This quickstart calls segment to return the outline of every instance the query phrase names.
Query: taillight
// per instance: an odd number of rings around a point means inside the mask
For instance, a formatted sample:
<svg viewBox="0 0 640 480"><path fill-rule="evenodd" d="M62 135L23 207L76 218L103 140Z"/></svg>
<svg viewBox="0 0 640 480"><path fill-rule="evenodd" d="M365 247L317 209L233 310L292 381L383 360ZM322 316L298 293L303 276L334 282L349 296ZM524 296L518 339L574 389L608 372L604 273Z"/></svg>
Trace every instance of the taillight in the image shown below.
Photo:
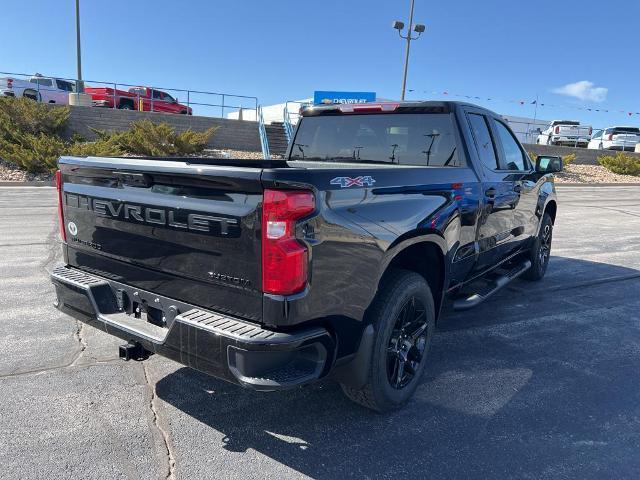
<svg viewBox="0 0 640 480"><path fill-rule="evenodd" d="M289 295L303 290L307 281L307 274L308 252L306 247L296 239L295 234L296 221L310 214L315 208L315 201L313 193L309 191L279 190L272 190L266 189L264 193L262 216L262 289L264 293L283 295Z"/></svg>
<svg viewBox="0 0 640 480"><path fill-rule="evenodd" d="M613 136L613 134L609 134L608 137L608 141L612 141L613 139L614 134Z"/></svg>
<svg viewBox="0 0 640 480"><path fill-rule="evenodd" d="M592 127L590 127L589 130L589 136L591 136L593 131Z"/></svg>
<svg viewBox="0 0 640 480"><path fill-rule="evenodd" d="M58 211L59 223L61 239L65 242L67 241L63 210L63 181L61 171L57 170L55 174L56 185L57 189L58 197Z"/></svg>
<svg viewBox="0 0 640 480"><path fill-rule="evenodd" d="M557 126L555 128L555 134L559 134L560 130L560 128L561 127Z"/></svg>

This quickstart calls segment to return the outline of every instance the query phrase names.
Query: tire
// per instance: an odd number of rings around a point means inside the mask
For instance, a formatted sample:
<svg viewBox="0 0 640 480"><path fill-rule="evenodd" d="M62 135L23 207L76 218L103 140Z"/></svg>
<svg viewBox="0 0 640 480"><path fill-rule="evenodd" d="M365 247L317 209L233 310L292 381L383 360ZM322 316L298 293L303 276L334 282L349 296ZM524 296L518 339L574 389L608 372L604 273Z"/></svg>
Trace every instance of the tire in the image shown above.
<svg viewBox="0 0 640 480"><path fill-rule="evenodd" d="M118 107L118 109L129 110L133 110L133 106L128 102L121 102Z"/></svg>
<svg viewBox="0 0 640 480"><path fill-rule="evenodd" d="M386 279L370 310L370 315L374 328L374 342L372 356L365 386L361 390L341 384L343 391L348 398L365 407L381 413L397 409L409 400L420 383L435 328L435 311L433 298L428 284L424 278L416 273L404 270L395 270ZM403 345L399 346L399 340L403 340Z"/></svg>
<svg viewBox="0 0 640 480"><path fill-rule="evenodd" d="M529 258L532 264L531 268L522 275L522 278L531 281L538 281L542 279L546 272L549 260L553 233L553 223L551 218L548 213L544 213L539 232L530 251Z"/></svg>
<svg viewBox="0 0 640 480"><path fill-rule="evenodd" d="M30 89L28 89L23 91L23 98L27 98L35 101L39 101L41 98L38 92L35 91Z"/></svg>

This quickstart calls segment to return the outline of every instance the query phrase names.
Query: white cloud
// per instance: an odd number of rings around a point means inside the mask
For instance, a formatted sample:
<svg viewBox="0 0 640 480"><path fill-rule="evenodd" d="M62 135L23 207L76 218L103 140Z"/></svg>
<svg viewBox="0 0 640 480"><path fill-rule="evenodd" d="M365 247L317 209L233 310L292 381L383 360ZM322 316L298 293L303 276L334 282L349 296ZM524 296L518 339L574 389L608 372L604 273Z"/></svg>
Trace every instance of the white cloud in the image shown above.
<svg viewBox="0 0 640 480"><path fill-rule="evenodd" d="M584 101L603 102L605 101L608 93L608 88L602 87L596 87L593 82L583 80L560 87L553 90L553 93L577 98Z"/></svg>

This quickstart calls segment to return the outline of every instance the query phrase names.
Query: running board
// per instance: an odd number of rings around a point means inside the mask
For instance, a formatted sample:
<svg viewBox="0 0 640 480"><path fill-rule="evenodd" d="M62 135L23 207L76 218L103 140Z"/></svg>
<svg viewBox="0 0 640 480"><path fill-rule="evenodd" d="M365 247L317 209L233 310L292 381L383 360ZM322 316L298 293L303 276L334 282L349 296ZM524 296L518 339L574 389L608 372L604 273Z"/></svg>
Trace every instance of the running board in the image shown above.
<svg viewBox="0 0 640 480"><path fill-rule="evenodd" d="M531 260L526 260L522 263L517 265L508 272L497 276L483 289L479 292L475 292L464 298L457 299L453 303L454 310L461 311L470 309L476 307L504 287L517 278L531 267Z"/></svg>

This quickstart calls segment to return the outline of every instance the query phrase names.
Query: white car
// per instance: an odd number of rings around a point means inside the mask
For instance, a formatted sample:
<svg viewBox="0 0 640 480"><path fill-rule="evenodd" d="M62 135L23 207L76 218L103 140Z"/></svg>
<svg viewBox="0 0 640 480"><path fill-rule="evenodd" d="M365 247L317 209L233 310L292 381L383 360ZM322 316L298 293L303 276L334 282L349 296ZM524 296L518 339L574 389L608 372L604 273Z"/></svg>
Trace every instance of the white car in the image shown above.
<svg viewBox="0 0 640 480"><path fill-rule="evenodd" d="M537 138L536 143L543 145L561 145L586 147L590 140L592 132L592 127L587 125L580 125L579 121L559 120L554 120L549 124L545 130L541 131Z"/></svg>
<svg viewBox="0 0 640 480"><path fill-rule="evenodd" d="M0 96L19 97L24 97L45 103L60 104L67 105L69 102L69 93L75 91L75 83L58 78L46 77L36 74L27 81L10 77L0 78Z"/></svg>
<svg viewBox="0 0 640 480"><path fill-rule="evenodd" d="M634 151L636 146L640 142L640 128L636 127L629 127L617 126L615 127L610 127L604 130L596 131L592 137L588 145L589 149L611 150Z"/></svg>

